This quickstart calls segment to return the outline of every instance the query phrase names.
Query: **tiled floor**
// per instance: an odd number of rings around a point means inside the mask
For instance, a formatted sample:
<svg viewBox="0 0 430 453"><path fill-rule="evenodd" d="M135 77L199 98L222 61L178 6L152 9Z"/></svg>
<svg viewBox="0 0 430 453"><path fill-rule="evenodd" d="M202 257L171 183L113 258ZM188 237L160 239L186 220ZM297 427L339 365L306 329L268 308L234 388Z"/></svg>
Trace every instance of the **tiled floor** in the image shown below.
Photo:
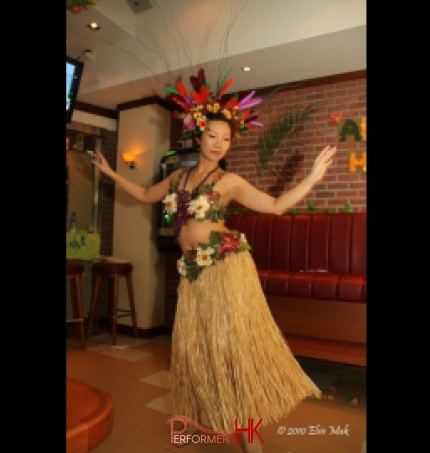
<svg viewBox="0 0 430 453"><path fill-rule="evenodd" d="M171 444L169 418L172 414L169 375L171 336L161 336L148 340L118 335L116 346L112 346L109 332L91 336L86 351L80 351L80 344L74 337L66 338L66 376L108 392L112 398L114 407L114 424L108 438L92 452L97 453L156 453L177 451L178 447ZM306 400L286 418L277 423L258 429L264 440L263 449L265 453L366 453L366 369L297 358L302 366L323 393L323 398ZM192 453L215 452L233 453L242 451L237 444L208 444L195 442L185 446L182 451Z"/></svg>

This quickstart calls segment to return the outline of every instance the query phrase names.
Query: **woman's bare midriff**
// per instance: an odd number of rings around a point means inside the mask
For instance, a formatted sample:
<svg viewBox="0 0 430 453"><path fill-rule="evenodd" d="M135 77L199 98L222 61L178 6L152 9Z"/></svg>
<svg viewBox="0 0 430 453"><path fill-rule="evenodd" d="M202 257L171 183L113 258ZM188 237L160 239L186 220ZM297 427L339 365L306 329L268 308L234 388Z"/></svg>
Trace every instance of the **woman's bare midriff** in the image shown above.
<svg viewBox="0 0 430 453"><path fill-rule="evenodd" d="M213 222L209 220L201 221L194 219L188 219L186 225L183 226L177 239L180 247L183 253L189 250L196 250L199 243L209 243L209 236L211 231L231 231L225 226L224 221Z"/></svg>

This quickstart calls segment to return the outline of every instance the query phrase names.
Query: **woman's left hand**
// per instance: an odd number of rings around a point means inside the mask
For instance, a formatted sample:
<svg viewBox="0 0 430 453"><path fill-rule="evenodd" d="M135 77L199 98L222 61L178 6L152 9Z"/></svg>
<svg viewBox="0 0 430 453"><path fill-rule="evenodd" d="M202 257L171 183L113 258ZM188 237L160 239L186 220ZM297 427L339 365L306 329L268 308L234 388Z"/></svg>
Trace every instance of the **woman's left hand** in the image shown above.
<svg viewBox="0 0 430 453"><path fill-rule="evenodd" d="M331 147L327 145L320 153L315 160L309 176L312 180L314 184L320 181L324 176L328 168L333 162L333 158L337 150L336 146Z"/></svg>

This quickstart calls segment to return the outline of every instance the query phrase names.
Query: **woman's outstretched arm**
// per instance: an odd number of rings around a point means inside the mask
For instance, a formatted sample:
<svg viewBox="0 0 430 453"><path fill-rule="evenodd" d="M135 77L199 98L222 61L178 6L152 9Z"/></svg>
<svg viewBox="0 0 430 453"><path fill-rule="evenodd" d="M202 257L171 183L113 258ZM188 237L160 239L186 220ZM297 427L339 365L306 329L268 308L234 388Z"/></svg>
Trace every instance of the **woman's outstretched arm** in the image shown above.
<svg viewBox="0 0 430 453"><path fill-rule="evenodd" d="M101 171L109 177L120 187L131 196L137 200L146 203L152 203L161 201L168 192L171 177L173 173L160 182L150 187L146 188L138 184L127 179L116 172L110 167L105 157L101 154L99 150L96 150L92 157L92 163Z"/></svg>
<svg viewBox="0 0 430 453"><path fill-rule="evenodd" d="M332 163L336 151L336 147L326 146L317 157L310 172L301 182L291 189L285 192L276 198L254 187L243 178L236 175L233 185L233 198L242 205L257 212L266 213L283 214L304 198L312 189L324 176L328 168Z"/></svg>

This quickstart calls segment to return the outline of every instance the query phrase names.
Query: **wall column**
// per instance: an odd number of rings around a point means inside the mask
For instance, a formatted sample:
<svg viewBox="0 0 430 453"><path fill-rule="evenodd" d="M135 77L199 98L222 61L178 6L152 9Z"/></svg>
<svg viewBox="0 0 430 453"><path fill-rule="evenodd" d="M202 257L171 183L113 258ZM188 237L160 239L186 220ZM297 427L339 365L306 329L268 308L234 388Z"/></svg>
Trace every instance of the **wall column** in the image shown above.
<svg viewBox="0 0 430 453"><path fill-rule="evenodd" d="M116 185L113 226L113 256L130 260L133 265L133 278L138 328L145 329L164 326L165 272L164 254L158 251L156 243L157 234L159 205L144 205L133 198ZM171 113L158 105L152 104L119 111L118 134L117 172L140 185L149 186L159 181L161 157L170 149L170 131ZM130 307L125 279L119 279L118 307L126 310ZM136 156L136 169L130 169L123 161L122 152L133 152ZM132 325L130 316L118 319L118 324Z"/></svg>

